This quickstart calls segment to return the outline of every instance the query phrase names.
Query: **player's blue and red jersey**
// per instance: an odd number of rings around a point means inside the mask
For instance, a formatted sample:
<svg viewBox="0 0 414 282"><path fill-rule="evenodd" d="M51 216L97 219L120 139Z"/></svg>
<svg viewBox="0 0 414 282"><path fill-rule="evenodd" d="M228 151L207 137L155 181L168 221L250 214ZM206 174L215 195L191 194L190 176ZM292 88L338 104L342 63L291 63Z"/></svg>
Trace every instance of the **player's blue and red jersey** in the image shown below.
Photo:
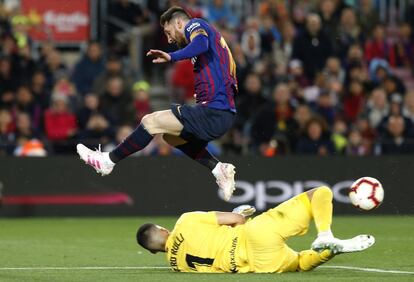
<svg viewBox="0 0 414 282"><path fill-rule="evenodd" d="M236 112L234 100L234 96L237 91L236 66L230 50L226 42L219 32L205 21L198 18L194 18L189 21L185 27L185 36L188 42L192 42L196 37L203 36L208 40L208 50L192 58L191 60L194 66L195 82L195 94L197 103L211 108L231 111Z"/></svg>

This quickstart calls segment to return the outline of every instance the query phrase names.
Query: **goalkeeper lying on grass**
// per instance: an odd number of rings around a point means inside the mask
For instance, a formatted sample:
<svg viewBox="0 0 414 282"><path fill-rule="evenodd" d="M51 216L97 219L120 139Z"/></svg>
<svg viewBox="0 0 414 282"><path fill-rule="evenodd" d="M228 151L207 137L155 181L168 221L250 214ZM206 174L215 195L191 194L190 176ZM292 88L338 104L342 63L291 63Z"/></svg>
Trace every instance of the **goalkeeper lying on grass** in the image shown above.
<svg viewBox="0 0 414 282"><path fill-rule="evenodd" d="M246 222L245 218L255 212L254 206L242 206L230 212L194 212L184 213L178 220L172 232L160 226L149 223L142 225L137 232L137 240L140 245L153 253L166 252L171 268L175 271L188 272L262 272L277 272L308 271L326 262L338 254L365 250L374 244L374 237L369 235L360 235L348 240L341 240L334 237L330 229L332 220L332 191L327 187L320 187L298 195L274 208ZM301 235L306 233L313 217L318 232L318 236L311 245L311 249L298 252L291 249L285 242L289 237Z"/></svg>

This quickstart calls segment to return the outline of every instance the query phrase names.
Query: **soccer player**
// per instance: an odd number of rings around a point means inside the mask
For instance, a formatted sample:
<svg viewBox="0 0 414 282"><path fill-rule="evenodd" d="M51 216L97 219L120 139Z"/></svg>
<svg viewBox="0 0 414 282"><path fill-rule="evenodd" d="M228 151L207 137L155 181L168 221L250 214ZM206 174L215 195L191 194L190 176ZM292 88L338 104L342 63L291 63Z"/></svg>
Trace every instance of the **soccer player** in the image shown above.
<svg viewBox="0 0 414 282"><path fill-rule="evenodd" d="M143 247L153 253L166 251L167 259L173 271L190 272L228 272L237 273L254 272L263 273L303 271L309 271L333 258L336 254L361 251L373 245L375 241L374 237L369 235L360 235L348 240L341 240L334 237L330 229L332 220L332 191L327 187L322 186L298 195L272 209L246 222L245 216L232 212L193 212L185 213L178 219L172 232L155 224L148 223L141 226L137 233L137 242ZM286 244L286 240L291 237L305 234L312 219L315 223L318 232L318 236L311 245L311 249L297 252L292 249ZM248 215L250 210L244 210Z"/></svg>
<svg viewBox="0 0 414 282"><path fill-rule="evenodd" d="M161 16L160 21L169 43L178 45L181 49L175 52L169 53L159 50L151 50L146 54L153 57L153 63L164 63L190 59L194 65L196 105L173 105L170 110L158 111L144 116L139 126L121 143L111 152L94 151L81 144L77 144L77 151L83 161L94 168L99 174L106 175L111 173L115 164L130 155L146 147L156 134L162 134L165 141L177 148L196 161L211 170L216 179L218 185L223 191L225 200L229 200L235 188L234 176L235 168L232 164L222 163L209 153L206 147L209 141L219 138L232 126L236 112L234 100L234 96L237 91L236 68L232 55L224 39L218 31L204 20L197 18L193 18L183 9L174 5Z"/></svg>

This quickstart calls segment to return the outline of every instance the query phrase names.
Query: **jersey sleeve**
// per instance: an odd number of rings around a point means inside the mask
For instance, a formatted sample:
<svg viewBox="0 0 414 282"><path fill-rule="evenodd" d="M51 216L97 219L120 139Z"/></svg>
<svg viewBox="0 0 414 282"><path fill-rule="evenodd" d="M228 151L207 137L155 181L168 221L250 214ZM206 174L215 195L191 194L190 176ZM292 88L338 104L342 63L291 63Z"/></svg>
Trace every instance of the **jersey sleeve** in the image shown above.
<svg viewBox="0 0 414 282"><path fill-rule="evenodd" d="M201 35L208 37L208 34L206 29L203 25L202 22L196 19L192 19L189 24L185 29L185 36L189 43L190 42L196 37L196 36Z"/></svg>
<svg viewBox="0 0 414 282"><path fill-rule="evenodd" d="M193 212L185 213L181 216L177 222L177 224L181 224L185 222L197 222L201 223L214 225L218 225L217 214L213 211L211 212Z"/></svg>

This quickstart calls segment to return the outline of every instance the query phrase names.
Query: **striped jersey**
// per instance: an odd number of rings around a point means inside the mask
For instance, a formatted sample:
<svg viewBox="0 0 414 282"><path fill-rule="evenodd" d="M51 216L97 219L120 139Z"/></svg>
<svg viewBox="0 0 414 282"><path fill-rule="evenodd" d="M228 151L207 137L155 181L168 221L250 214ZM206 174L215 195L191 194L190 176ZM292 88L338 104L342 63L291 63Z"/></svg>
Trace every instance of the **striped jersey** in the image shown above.
<svg viewBox="0 0 414 282"><path fill-rule="evenodd" d="M189 43L197 36L206 36L209 42L207 51L191 59L194 66L195 82L195 94L197 103L211 108L231 111L236 112L234 100L234 96L237 90L236 65L230 50L225 40L215 28L202 19L197 18L193 18L185 25L185 37Z"/></svg>

